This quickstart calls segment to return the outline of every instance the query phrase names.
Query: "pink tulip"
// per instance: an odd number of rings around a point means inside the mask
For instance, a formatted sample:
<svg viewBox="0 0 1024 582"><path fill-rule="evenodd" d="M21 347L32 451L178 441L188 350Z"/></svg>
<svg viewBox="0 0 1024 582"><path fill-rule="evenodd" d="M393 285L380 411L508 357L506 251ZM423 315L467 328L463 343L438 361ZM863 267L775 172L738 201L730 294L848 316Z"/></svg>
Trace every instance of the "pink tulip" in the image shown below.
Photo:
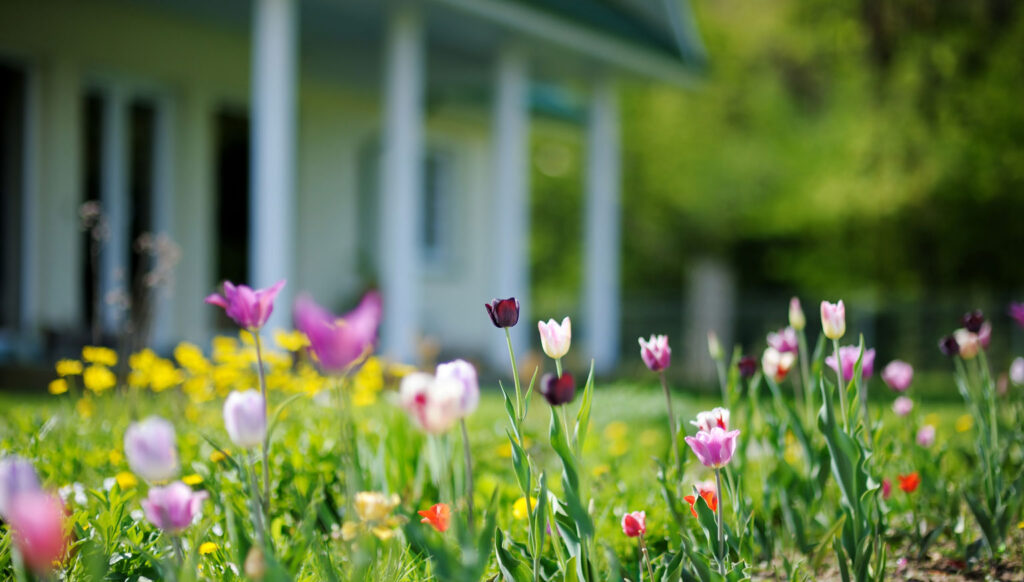
<svg viewBox="0 0 1024 582"><path fill-rule="evenodd" d="M904 417L908 415L912 410L914 405L912 400L910 398L903 396L899 396L894 402L892 406L893 411L899 416Z"/></svg>
<svg viewBox="0 0 1024 582"><path fill-rule="evenodd" d="M666 335L652 335L649 340L645 341L642 337L638 339L641 349L641 355L644 362L651 371L659 371L663 370L669 366L671 361L671 349L668 344L668 339Z"/></svg>
<svg viewBox="0 0 1024 582"><path fill-rule="evenodd" d="M846 326L845 315L845 307L843 301L841 300L834 304L822 300L821 307L821 314L823 333L830 339L840 339L845 333Z"/></svg>
<svg viewBox="0 0 1024 582"><path fill-rule="evenodd" d="M889 499L891 495L892 485L891 480L887 478L883 478L881 486L882 494L883 499Z"/></svg>
<svg viewBox="0 0 1024 582"><path fill-rule="evenodd" d="M762 359L762 370L765 376L778 383L783 381L794 364L796 360L796 355L791 352L780 352L776 349L772 347L768 347L763 354Z"/></svg>
<svg viewBox="0 0 1024 582"><path fill-rule="evenodd" d="M936 430L934 426L930 425L923 425L918 431L916 435L916 441L918 445L925 448L929 448L934 444L936 436Z"/></svg>
<svg viewBox="0 0 1024 582"><path fill-rule="evenodd" d="M978 340L981 348L987 350L991 340L992 327L990 322L986 320L982 324L978 332Z"/></svg>
<svg viewBox="0 0 1024 582"><path fill-rule="evenodd" d="M883 370L881 374L882 380L893 390L900 392L905 391L909 386L913 377L913 367L909 364L900 360L894 360L887 365Z"/></svg>
<svg viewBox="0 0 1024 582"><path fill-rule="evenodd" d="M0 518L7 520L13 507L13 499L23 493L40 491L40 480L32 464L25 459L18 456L8 456L0 460Z"/></svg>
<svg viewBox="0 0 1024 582"><path fill-rule="evenodd" d="M266 436L267 430L267 421L266 406L263 396L256 390L233 391L224 402L223 415L226 429L232 441L238 446L244 448L253 448L261 445Z"/></svg>
<svg viewBox="0 0 1024 582"><path fill-rule="evenodd" d="M15 495L9 516L9 523L17 546L26 564L38 575L43 576L52 570L54 562L59 560L64 555L68 541L64 528L65 514L64 505L58 497L41 491L30 491Z"/></svg>
<svg viewBox="0 0 1024 582"><path fill-rule="evenodd" d="M691 424L695 426L702 431L710 431L712 427L718 427L724 430L729 430L730 410L720 407L716 407L710 411L705 411L698 413L696 421L691 421Z"/></svg>
<svg viewBox="0 0 1024 582"><path fill-rule="evenodd" d="M124 437L125 455L133 472L147 480L156 482L168 480L176 475L178 468L178 460L175 441L175 431L172 424L160 417L152 416L140 422L132 423L127 430Z"/></svg>
<svg viewBox="0 0 1024 582"><path fill-rule="evenodd" d="M767 340L768 345L783 353L790 352L797 352L799 348L797 336L795 329L791 327L787 327L776 332L768 333Z"/></svg>
<svg viewBox="0 0 1024 582"><path fill-rule="evenodd" d="M1009 372L1009 378L1012 383L1017 386L1024 386L1024 357L1017 357L1012 361Z"/></svg>
<svg viewBox="0 0 1024 582"><path fill-rule="evenodd" d="M350 365L371 352L377 340L377 331L381 316L382 307L380 295L374 290L365 295L357 307L340 319L338 319L307 296L300 296L296 302L294 313L296 328L309 338L310 348L324 369L330 372L339 373L346 371Z"/></svg>
<svg viewBox="0 0 1024 582"><path fill-rule="evenodd" d="M147 519L154 525L168 533L177 535L189 527L198 513L204 500L209 496L206 491L194 492L189 486L182 482L176 481L164 487L151 487L146 498L141 501Z"/></svg>
<svg viewBox="0 0 1024 582"><path fill-rule="evenodd" d="M707 467L718 469L728 464L734 454L736 446L736 438L740 434L739 430L727 431L715 425L708 431L701 430L694 436L688 436L684 439L697 456L699 461Z"/></svg>
<svg viewBox="0 0 1024 582"><path fill-rule="evenodd" d="M467 361L461 359L457 359L451 362L439 364L435 372L435 378L442 381L451 379L461 383L461 393L459 414L462 418L474 412L478 406L480 393L477 374L475 367Z"/></svg>
<svg viewBox="0 0 1024 582"><path fill-rule="evenodd" d="M549 357L553 359L560 359L567 353L570 347L571 339L571 322L569 317L564 317L560 325L554 319L550 319L546 322L540 321L538 325L543 352Z"/></svg>
<svg viewBox="0 0 1024 582"><path fill-rule="evenodd" d="M635 511L630 513L626 513L622 518L621 523L624 534L630 537L637 537L646 533L646 520L644 511Z"/></svg>
<svg viewBox="0 0 1024 582"><path fill-rule="evenodd" d="M224 285L224 295L212 294L205 298L206 303L224 308L227 316L233 320L240 326L251 331L261 328L272 314L274 298L287 281L281 280L269 288L265 289L254 290L246 285L236 285L226 281Z"/></svg>
<svg viewBox="0 0 1024 582"><path fill-rule="evenodd" d="M438 378L426 373L413 373L404 377L400 385L399 396L400 404L419 428L430 434L441 434L448 431L463 415L462 403L465 389L464 384L456 378L449 376Z"/></svg>
<svg viewBox="0 0 1024 582"><path fill-rule="evenodd" d="M844 346L839 349L842 368L842 373L844 381L849 382L853 377L853 371L858 358L860 357L860 348L856 346ZM875 349L867 349L864 353L862 361L862 378L868 378L873 374L873 370L875 355ZM834 370L837 370L835 353L825 358L825 363Z"/></svg>
<svg viewBox="0 0 1024 582"><path fill-rule="evenodd" d="M803 330L806 324L806 320L799 298L795 297L792 297L789 305L789 326L795 330Z"/></svg>

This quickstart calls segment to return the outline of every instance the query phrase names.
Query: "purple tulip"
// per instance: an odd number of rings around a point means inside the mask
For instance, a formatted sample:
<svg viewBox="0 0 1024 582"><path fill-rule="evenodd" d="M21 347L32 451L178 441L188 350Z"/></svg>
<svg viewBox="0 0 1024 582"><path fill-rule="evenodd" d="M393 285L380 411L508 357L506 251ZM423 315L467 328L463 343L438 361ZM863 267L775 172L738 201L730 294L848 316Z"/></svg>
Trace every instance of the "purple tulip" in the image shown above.
<svg viewBox="0 0 1024 582"><path fill-rule="evenodd" d="M132 471L143 478L153 482L166 481L175 476L178 470L178 460L175 442L175 431L173 425L163 418L152 416L140 422L132 423L127 430L124 437L125 454Z"/></svg>
<svg viewBox="0 0 1024 582"><path fill-rule="evenodd" d="M490 303L484 304L492 323L499 328L507 328L515 326L519 320L520 305L517 299L512 297L505 299L493 299Z"/></svg>
<svg viewBox="0 0 1024 582"><path fill-rule="evenodd" d="M767 340L768 345L774 348L778 351L782 353L790 352L794 353L798 351L798 341L796 331L793 327L787 327L776 332L768 333Z"/></svg>
<svg viewBox="0 0 1024 582"><path fill-rule="evenodd" d="M7 521L14 506L13 499L22 493L41 491L40 480L32 464L27 460L18 456L8 456L0 460L0 517Z"/></svg>
<svg viewBox="0 0 1024 582"><path fill-rule="evenodd" d="M665 369L670 365L671 359L671 349L668 343L668 339L666 335L652 335L648 341L638 337L639 344L641 348L641 357L648 368L653 371L660 371Z"/></svg>
<svg viewBox="0 0 1024 582"><path fill-rule="evenodd" d="M701 430L694 436L688 436L684 439L697 456L699 461L707 467L718 469L728 464L734 454L736 446L736 438L740 434L739 430L726 431L715 425L710 431Z"/></svg>
<svg viewBox="0 0 1024 582"><path fill-rule="evenodd" d="M253 390L240 391L233 391L224 402L223 415L226 429L232 441L238 446L244 448L253 448L261 445L266 437L267 429L267 423L266 404L260 392Z"/></svg>
<svg viewBox="0 0 1024 582"><path fill-rule="evenodd" d="M964 314L961 318L961 325L969 331L973 333L978 333L980 330L982 325L985 321L983 313L979 308Z"/></svg>
<svg viewBox="0 0 1024 582"><path fill-rule="evenodd" d="M758 365L757 360L752 356L746 355L741 357L737 364L741 377L746 378L751 378L756 373Z"/></svg>
<svg viewBox="0 0 1024 582"><path fill-rule="evenodd" d="M936 430L934 426L930 425L923 425L918 431L916 435L916 441L918 445L925 448L929 448L934 444L936 436Z"/></svg>
<svg viewBox="0 0 1024 582"><path fill-rule="evenodd" d="M306 296L300 296L296 302L294 313L296 328L309 338L311 350L326 371L338 373L346 371L350 365L372 351L377 339L377 331L380 321L382 308L380 295L375 290L366 294L357 307L344 316L340 320Z"/></svg>
<svg viewBox="0 0 1024 582"><path fill-rule="evenodd" d="M1008 312L1011 317L1024 329L1024 303L1011 302L1009 306Z"/></svg>
<svg viewBox="0 0 1024 582"><path fill-rule="evenodd" d="M209 496L206 491L194 492L189 486L182 482L176 481L164 487L151 487L146 498L141 501L147 519L157 527L171 534L178 534L189 527L198 513L204 500Z"/></svg>
<svg viewBox="0 0 1024 582"><path fill-rule="evenodd" d="M573 376L568 372L564 372L561 377L551 373L544 374L540 380L539 391L544 398L548 401L551 406L558 406L571 402L574 397L576 388Z"/></svg>
<svg viewBox="0 0 1024 582"><path fill-rule="evenodd" d="M467 416L476 410L479 402L479 387L477 373L475 367L465 360L458 359L451 362L439 364L435 372L435 378L440 381L454 380L461 385L460 412L460 417Z"/></svg>
<svg viewBox="0 0 1024 582"><path fill-rule="evenodd" d="M254 290L246 285L235 285L228 281L224 282L224 295L212 294L205 298L206 303L224 308L227 316L236 322L240 327L253 331L262 327L270 316L273 310L273 301L280 290L287 281L281 280L269 288L265 289Z"/></svg>
<svg viewBox="0 0 1024 582"><path fill-rule="evenodd" d="M956 338L952 334L940 339L939 346L940 351L947 357L953 357L959 355L960 348Z"/></svg>
<svg viewBox="0 0 1024 582"><path fill-rule="evenodd" d="M910 398L903 396L899 396L893 403L892 408L895 414L902 417L908 416L912 410L914 405L912 400Z"/></svg>
<svg viewBox="0 0 1024 582"><path fill-rule="evenodd" d="M853 371L858 358L860 355L860 348L856 346L844 346L839 349L844 381L849 382L853 377ZM868 378L873 374L873 370L875 355L875 349L867 349L864 353L862 360L862 378ZM826 357L825 362L832 369L837 370L835 354Z"/></svg>
<svg viewBox="0 0 1024 582"><path fill-rule="evenodd" d="M900 360L894 360L887 365L883 370L881 374L882 380L893 390L899 392L905 391L909 386L913 377L913 367L909 364Z"/></svg>

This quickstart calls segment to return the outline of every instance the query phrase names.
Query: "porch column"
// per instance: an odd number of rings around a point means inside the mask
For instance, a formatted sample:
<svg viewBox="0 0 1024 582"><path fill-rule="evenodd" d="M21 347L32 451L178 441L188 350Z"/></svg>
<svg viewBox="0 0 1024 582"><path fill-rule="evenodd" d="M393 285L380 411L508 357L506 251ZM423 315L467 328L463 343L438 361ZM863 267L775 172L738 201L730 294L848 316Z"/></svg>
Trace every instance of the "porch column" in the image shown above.
<svg viewBox="0 0 1024 582"><path fill-rule="evenodd" d="M174 99L164 96L156 101L155 138L153 162L153 200L151 212L152 234L158 237L165 236L170 237L180 247L179 239L174 236L175 228L175 206L176 174L174 170L177 108ZM175 314L178 301L189 299L176 295L173 291L173 274L177 272L177 265L171 273L172 280L160 283L153 291L152 318L150 330L150 338L153 345L159 349L169 348L178 337Z"/></svg>
<svg viewBox="0 0 1024 582"><path fill-rule="evenodd" d="M481 302L513 296L519 300L521 309L518 325L511 335L514 349L520 359L524 356L536 331L530 315L529 237L529 86L527 58L523 50L516 46L506 46L499 54L496 69L493 117L493 154L494 158L493 183L493 261L494 285L491 297L481 297ZM508 356L505 335L495 332L492 349L492 361L497 364L507 362ZM481 318L485 315L481 304Z"/></svg>
<svg viewBox="0 0 1024 582"><path fill-rule="evenodd" d="M251 191L249 282L255 288L267 287L282 279L293 279L294 246L297 50L297 3L293 0L255 0L252 40ZM292 298L298 281L290 280L276 300L269 328L291 327Z"/></svg>
<svg viewBox="0 0 1024 582"><path fill-rule="evenodd" d="M402 362L415 363L420 310L419 299L420 274L418 254L421 228L421 201L423 154L424 53L425 47L422 18L418 6L410 1L394 5L389 14L385 39L383 128L380 185L379 225L381 254L381 291L383 296L382 347L388 356Z"/></svg>
<svg viewBox="0 0 1024 582"><path fill-rule="evenodd" d="M615 367L619 353L620 319L620 159L618 106L613 79L605 77L597 81L592 91L587 129L587 149L585 193L585 288L584 292L585 344L589 356L595 360L595 370L606 373Z"/></svg>
<svg viewBox="0 0 1024 582"><path fill-rule="evenodd" d="M106 334L116 334L120 332L126 313L127 302L131 292L131 283L129 279L130 242L129 218L131 214L131 200L128 189L127 100L124 91L115 85L104 94L102 126L100 206L107 225L105 240L101 243L99 257L99 302L102 331Z"/></svg>

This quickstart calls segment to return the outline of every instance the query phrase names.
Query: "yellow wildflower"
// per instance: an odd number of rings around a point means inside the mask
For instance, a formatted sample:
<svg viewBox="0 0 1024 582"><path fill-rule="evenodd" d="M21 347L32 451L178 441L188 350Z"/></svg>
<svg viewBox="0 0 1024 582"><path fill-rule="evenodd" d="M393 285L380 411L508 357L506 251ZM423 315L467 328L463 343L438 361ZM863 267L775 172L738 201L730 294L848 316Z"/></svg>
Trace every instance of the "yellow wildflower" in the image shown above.
<svg viewBox="0 0 1024 582"><path fill-rule="evenodd" d="M353 401L353 405L358 407L372 405L377 399L377 395L383 388L384 381L383 372L383 367L379 359L370 357L354 376Z"/></svg>
<svg viewBox="0 0 1024 582"><path fill-rule="evenodd" d="M182 482L190 486L195 486L201 484L203 481L203 477L198 474L190 474L182 478Z"/></svg>
<svg viewBox="0 0 1024 582"><path fill-rule="evenodd" d="M628 433L628 426L625 422L616 420L610 423L606 426L603 432L604 437L609 440L617 440L625 438Z"/></svg>
<svg viewBox="0 0 1024 582"><path fill-rule="evenodd" d="M361 521L379 521L386 518L399 503L400 499L397 494L393 494L389 497L382 493L378 492L360 492L356 494L355 503L355 510Z"/></svg>
<svg viewBox="0 0 1024 582"><path fill-rule="evenodd" d="M176 368L171 361L161 358L157 358L153 363L150 372L150 383L153 391L158 392L174 387L180 384L184 379L182 372Z"/></svg>
<svg viewBox="0 0 1024 582"><path fill-rule="evenodd" d="M210 365L204 356L201 349L194 344L187 342L181 342L174 348L174 356L178 364L194 374L201 374L207 372Z"/></svg>
<svg viewBox="0 0 1024 582"><path fill-rule="evenodd" d="M106 390L113 388L116 384L116 377L110 369L101 365L92 365L84 370L83 377L83 381L86 388L96 393L100 393Z"/></svg>
<svg viewBox="0 0 1024 582"><path fill-rule="evenodd" d="M129 356L129 368L143 372L148 372L157 359L158 357L154 351L148 348L147 348Z"/></svg>
<svg viewBox="0 0 1024 582"><path fill-rule="evenodd" d="M76 411L82 418L91 418L95 410L95 406L91 398L87 397L83 397L78 400L75 405Z"/></svg>
<svg viewBox="0 0 1024 582"><path fill-rule="evenodd" d="M61 376L78 375L82 373L83 367L82 361L66 359L62 359L57 362L55 367L58 375Z"/></svg>
<svg viewBox="0 0 1024 582"><path fill-rule="evenodd" d="M211 453L209 458L211 462L218 463L226 459L227 457L223 452L219 450L215 450L215 451Z"/></svg>
<svg viewBox="0 0 1024 582"><path fill-rule="evenodd" d="M496 452L499 457L509 459L512 455L512 447L510 442L505 442L497 447Z"/></svg>
<svg viewBox="0 0 1024 582"><path fill-rule="evenodd" d="M138 483L136 476L130 472L124 471L117 474L115 477L117 483L122 490L126 490L135 487Z"/></svg>
<svg viewBox="0 0 1024 582"><path fill-rule="evenodd" d="M1018 529L1024 529L1024 521L1022 521L1017 524Z"/></svg>
<svg viewBox="0 0 1024 582"><path fill-rule="evenodd" d="M116 365L118 360L117 353L112 349L100 346L84 346L82 352L82 359L87 362L95 364L99 364L110 367Z"/></svg>
<svg viewBox="0 0 1024 582"><path fill-rule="evenodd" d="M630 449L630 442L624 439L614 441L609 445L608 450L609 454L616 457L625 455Z"/></svg>
<svg viewBox="0 0 1024 582"><path fill-rule="evenodd" d="M599 464L594 467L591 472L594 478L599 478L609 473L610 471L610 466L607 464Z"/></svg>
<svg viewBox="0 0 1024 582"><path fill-rule="evenodd" d="M514 519L519 520L524 520L529 518L529 511L536 508L537 500L531 496L529 506L525 497L521 497L514 502L512 513Z"/></svg>
<svg viewBox="0 0 1024 582"><path fill-rule="evenodd" d="M109 461L111 465L117 465L121 463L124 458L122 453L115 449L110 451L108 455Z"/></svg>
<svg viewBox="0 0 1024 582"><path fill-rule="evenodd" d="M199 547L199 551L200 555L208 555L215 552L219 549L217 544L213 542L203 542Z"/></svg>
<svg viewBox="0 0 1024 582"><path fill-rule="evenodd" d="M300 331L296 330L289 332L282 330L277 330L274 335L275 343L282 349L292 352L298 351L305 347L310 345L308 337Z"/></svg>
<svg viewBox="0 0 1024 582"><path fill-rule="evenodd" d="M48 389L50 393L55 395L60 394L66 393L68 390L68 385L67 381L63 378L59 378L54 380L49 383Z"/></svg>
<svg viewBox="0 0 1024 582"><path fill-rule="evenodd" d="M342 527L341 533L342 537L345 541L350 541L356 537L358 533L358 525L353 522L345 522Z"/></svg>
<svg viewBox="0 0 1024 582"><path fill-rule="evenodd" d="M955 430L958 432L966 432L970 430L973 426L973 417L968 414L964 414L957 418L955 425Z"/></svg>

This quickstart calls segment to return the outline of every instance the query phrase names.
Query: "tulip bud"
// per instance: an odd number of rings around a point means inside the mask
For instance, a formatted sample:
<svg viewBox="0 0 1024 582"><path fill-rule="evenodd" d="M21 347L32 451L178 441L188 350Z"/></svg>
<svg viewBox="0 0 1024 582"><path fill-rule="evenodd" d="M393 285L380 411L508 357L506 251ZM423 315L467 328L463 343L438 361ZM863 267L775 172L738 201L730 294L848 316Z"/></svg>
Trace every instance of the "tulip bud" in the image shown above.
<svg viewBox="0 0 1024 582"><path fill-rule="evenodd" d="M708 331L707 338L709 354L714 361L721 361L724 357L724 352L716 333L713 331Z"/></svg>
<svg viewBox="0 0 1024 582"><path fill-rule="evenodd" d="M973 359L977 354L980 348L980 342L976 334L963 328L961 328L954 331L953 336L959 348L959 355L965 360Z"/></svg>
<svg viewBox="0 0 1024 582"><path fill-rule="evenodd" d="M884 478L882 482L882 495L883 499L889 499L891 495L892 483L890 479Z"/></svg>
<svg viewBox="0 0 1024 582"><path fill-rule="evenodd" d="M467 416L476 410L478 405L480 392L476 370L473 365L463 359L458 359L451 362L439 364L436 369L435 378L439 381L446 381L451 380L459 383L461 391L459 414L460 418Z"/></svg>
<svg viewBox="0 0 1024 582"><path fill-rule="evenodd" d="M834 304L822 300L821 307L821 314L823 333L830 339L836 340L841 338L845 333L846 326L845 315L845 307L843 301L841 300Z"/></svg>
<svg viewBox="0 0 1024 582"><path fill-rule="evenodd" d="M934 426L930 425L923 425L918 431L916 435L916 441L919 446L926 448L931 447L934 443L936 435L936 430Z"/></svg>
<svg viewBox="0 0 1024 582"><path fill-rule="evenodd" d="M622 516L621 524L624 534L630 537L637 537L646 533L646 521L645 512L641 511L635 511Z"/></svg>
<svg viewBox="0 0 1024 582"><path fill-rule="evenodd" d="M141 501L146 517L152 524L165 531L172 534L180 533L189 527L198 513L204 500L209 496L206 491L194 492L189 486L182 482L176 481L164 487L151 487L146 498Z"/></svg>
<svg viewBox="0 0 1024 582"><path fill-rule="evenodd" d="M899 396L893 403L892 408L895 414L902 417L906 416L913 410L913 402L910 398L903 396Z"/></svg>
<svg viewBox="0 0 1024 582"><path fill-rule="evenodd" d="M499 328L507 328L515 326L519 320L520 305L517 299L512 297L505 299L495 299L491 302L484 305L494 325Z"/></svg>
<svg viewBox="0 0 1024 582"><path fill-rule="evenodd" d="M1017 357L1012 362L1010 367L1009 376L1012 383L1017 386L1024 386L1024 357Z"/></svg>
<svg viewBox="0 0 1024 582"><path fill-rule="evenodd" d="M949 335L940 340L939 347L940 351L947 357L953 357L958 355L960 348L954 335Z"/></svg>
<svg viewBox="0 0 1024 582"><path fill-rule="evenodd" d="M53 568L53 564L64 555L68 541L64 531L65 509L59 497L40 491L28 491L15 496L9 515L9 522L14 540L26 564L40 577L45 577Z"/></svg>
<svg viewBox="0 0 1024 582"><path fill-rule="evenodd" d="M795 330L799 331L804 329L806 324L806 320L800 301L797 297L792 297L789 306L789 326Z"/></svg>
<svg viewBox="0 0 1024 582"><path fill-rule="evenodd" d="M557 375L550 373L545 374L540 381L539 390L542 396L548 401L551 406L558 406L571 402L574 398L576 386L572 374L566 371L559 378Z"/></svg>
<svg viewBox="0 0 1024 582"><path fill-rule="evenodd" d="M796 359L795 355L791 352L780 352L772 347L768 347L763 354L762 359L762 370L765 376L772 379L774 382L779 383L783 381L794 364Z"/></svg>
<svg viewBox="0 0 1024 582"><path fill-rule="evenodd" d="M547 322L538 322L538 327L543 351L549 357L553 359L560 359L567 353L570 347L571 339L571 322L569 317L564 317L560 325L550 318Z"/></svg>
<svg viewBox="0 0 1024 582"><path fill-rule="evenodd" d="M905 391L909 386L913 377L913 367L909 364L900 360L894 360L887 365L883 370L881 374L882 380L893 390L900 392Z"/></svg>
<svg viewBox="0 0 1024 582"><path fill-rule="evenodd" d="M175 476L178 470L178 460L175 442L175 431L171 423L157 416L152 416L140 422L132 423L126 431L124 439L125 455L133 472L147 480L156 482L168 480Z"/></svg>
<svg viewBox="0 0 1024 582"><path fill-rule="evenodd" d="M233 391L224 402L223 415L226 429L232 441L238 446L244 448L254 448L262 445L267 433L267 419L266 404L260 392L253 390L240 391Z"/></svg>
<svg viewBox="0 0 1024 582"><path fill-rule="evenodd" d="M751 378L757 372L757 362L754 357L747 355L740 358L739 362L737 364L741 377L746 378Z"/></svg>
<svg viewBox="0 0 1024 582"><path fill-rule="evenodd" d="M797 335L795 329L791 327L781 329L777 332L772 332L767 335L767 341L768 345L781 352L790 352L797 353L799 348Z"/></svg>
<svg viewBox="0 0 1024 582"><path fill-rule="evenodd" d="M464 388L464 384L456 378L449 376L438 378L426 373L413 373L404 377L400 385L399 399L402 406L420 429L432 434L442 434L448 430L462 417Z"/></svg>
<svg viewBox="0 0 1024 582"><path fill-rule="evenodd" d="M18 456L8 456L0 460L0 519L9 520L10 513L13 508L13 501L19 494L40 491L40 480L32 464L28 461Z"/></svg>
<svg viewBox="0 0 1024 582"><path fill-rule="evenodd" d="M717 407L710 411L705 411L698 413L696 420L690 423L700 430L709 431L711 428L716 426L724 430L729 430L730 414L729 410L721 407Z"/></svg>
<svg viewBox="0 0 1024 582"><path fill-rule="evenodd" d="M982 311L979 308L964 314L961 318L961 325L969 331L973 333L978 333L980 330L982 325L985 321Z"/></svg>
<svg viewBox="0 0 1024 582"><path fill-rule="evenodd" d="M661 371L668 367L671 361L671 350L668 344L668 338L664 335L652 335L648 341L638 337L639 343L641 347L641 355L644 362L651 371Z"/></svg>

